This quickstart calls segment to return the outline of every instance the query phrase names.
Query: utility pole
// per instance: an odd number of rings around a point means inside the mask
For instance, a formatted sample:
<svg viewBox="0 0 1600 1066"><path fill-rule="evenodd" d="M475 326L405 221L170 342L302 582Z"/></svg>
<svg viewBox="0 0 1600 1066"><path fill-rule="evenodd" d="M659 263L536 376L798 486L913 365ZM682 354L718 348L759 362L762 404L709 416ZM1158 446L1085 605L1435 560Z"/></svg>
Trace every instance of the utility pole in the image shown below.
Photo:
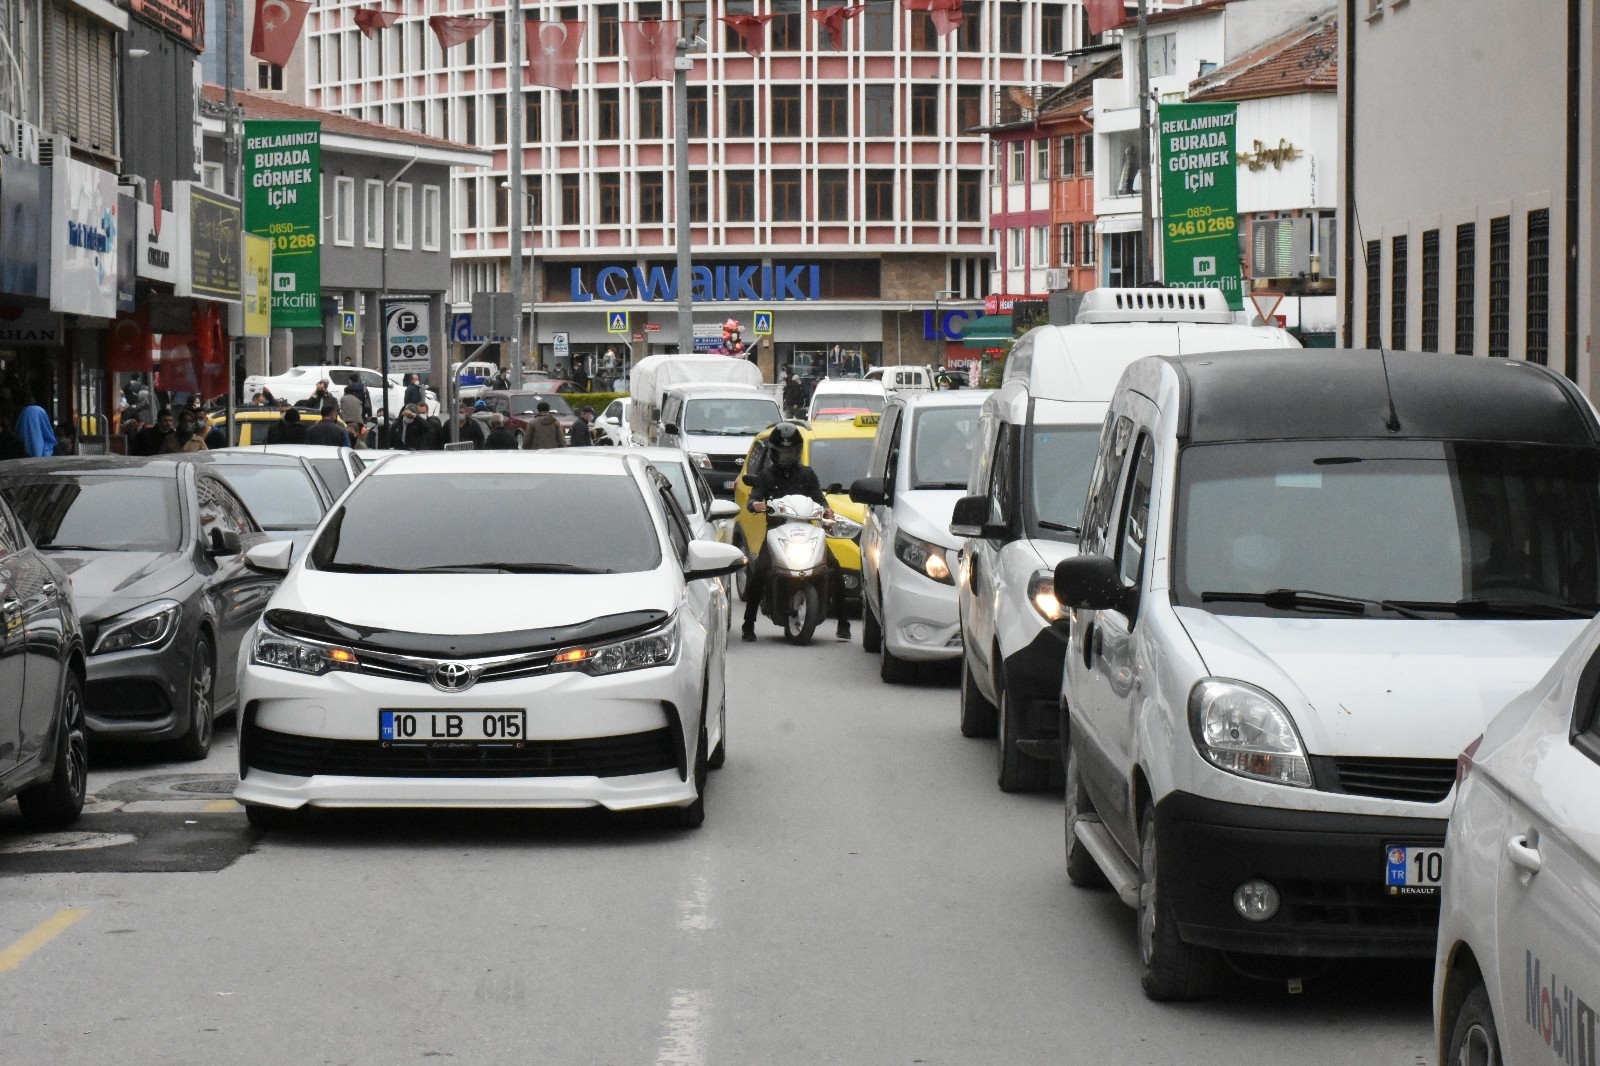
<svg viewBox="0 0 1600 1066"><path fill-rule="evenodd" d="M506 7L508 54L508 79L510 99L507 142L508 172L509 283L514 309L513 329L509 344L511 388L520 390L523 386L523 316L524 294L523 249L523 197L522 163L524 116L522 70L524 59L523 31L524 27L520 0L509 0ZM537 352L536 333L529 347Z"/></svg>
<svg viewBox="0 0 1600 1066"><path fill-rule="evenodd" d="M677 259L677 328L680 354L693 354L694 340L692 305L692 282L688 148L688 131L689 111L687 95L687 75L694 65L690 52L696 37L695 19L684 17L680 23L680 36L674 61L674 110L675 148L674 209Z"/></svg>
<svg viewBox="0 0 1600 1066"><path fill-rule="evenodd" d="M240 310L242 323L246 224L244 216L241 133L235 95L236 76L234 39L239 27L238 0L224 0L224 41L225 174L224 192L229 181L239 204L239 223L234 252L240 271ZM225 440L231 446L236 440L235 394L239 384L234 381L235 368L233 346L247 343L238 338L230 338L226 355Z"/></svg>
<svg viewBox="0 0 1600 1066"><path fill-rule="evenodd" d="M1141 190L1141 231L1139 284L1147 284L1155 277L1153 255L1154 241L1153 198L1150 163L1151 159L1150 94L1147 27L1148 7L1147 0L1139 0L1137 26L1138 40L1139 88L1139 107L1140 113L1138 159Z"/></svg>

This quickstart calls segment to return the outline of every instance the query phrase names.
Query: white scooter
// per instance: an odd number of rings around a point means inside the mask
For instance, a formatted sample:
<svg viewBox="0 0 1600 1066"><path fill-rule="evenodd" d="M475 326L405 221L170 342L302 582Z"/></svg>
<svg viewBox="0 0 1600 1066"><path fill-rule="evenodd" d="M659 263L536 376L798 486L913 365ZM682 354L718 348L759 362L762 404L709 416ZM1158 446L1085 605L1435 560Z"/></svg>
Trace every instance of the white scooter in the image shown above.
<svg viewBox="0 0 1600 1066"><path fill-rule="evenodd" d="M770 562L762 598L762 612L775 624L781 627L789 643L804 645L810 642L816 628L826 616L830 606L831 568L827 538L835 520L825 516L825 509L807 496L792 495L768 501L765 512L769 519L766 540ZM783 519L782 524L773 524L770 519Z"/></svg>

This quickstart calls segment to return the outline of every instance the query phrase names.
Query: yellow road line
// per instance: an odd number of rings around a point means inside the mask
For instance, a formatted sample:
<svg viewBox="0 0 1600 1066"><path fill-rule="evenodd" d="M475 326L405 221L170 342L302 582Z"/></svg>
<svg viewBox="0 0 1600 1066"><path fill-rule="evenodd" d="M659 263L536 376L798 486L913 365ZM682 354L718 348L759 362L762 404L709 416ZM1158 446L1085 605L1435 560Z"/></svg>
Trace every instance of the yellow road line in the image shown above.
<svg viewBox="0 0 1600 1066"><path fill-rule="evenodd" d="M63 908L0 952L0 974L13 970L88 913L87 908Z"/></svg>
<svg viewBox="0 0 1600 1066"><path fill-rule="evenodd" d="M223 799L208 803L204 808L204 812L209 813L228 813L237 811L243 808L235 801L231 799Z"/></svg>

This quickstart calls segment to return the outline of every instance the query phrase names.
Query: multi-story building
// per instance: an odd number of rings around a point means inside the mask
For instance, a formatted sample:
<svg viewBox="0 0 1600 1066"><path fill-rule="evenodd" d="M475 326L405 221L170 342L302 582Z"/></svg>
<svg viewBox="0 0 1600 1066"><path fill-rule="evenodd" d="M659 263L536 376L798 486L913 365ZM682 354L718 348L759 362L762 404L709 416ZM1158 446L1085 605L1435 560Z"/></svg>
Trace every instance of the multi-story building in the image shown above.
<svg viewBox="0 0 1600 1066"><path fill-rule="evenodd" d="M1341 238L1340 317L1343 343L1528 359L1561 370L1593 394L1594 283L1600 272L1596 204L1600 191L1600 149L1596 73L1600 60L1600 23L1593 4L1506 5L1489 0L1463 0L1447 5L1384 0L1349 0L1341 6L1342 215L1350 222ZM1417 56L1474 57L1471 62L1435 62L1420 74Z"/></svg>
<svg viewBox="0 0 1600 1066"><path fill-rule="evenodd" d="M1050 185L1050 223L1053 234L1052 269L1045 277L1048 291L1068 290L1081 293L1097 286L1097 240L1095 234L1093 88L1095 79L1121 77L1121 57L1120 52L1092 67L1053 97L1042 119L1054 142L1054 164Z"/></svg>
<svg viewBox="0 0 1600 1066"><path fill-rule="evenodd" d="M990 285L992 242L984 195L990 178L985 136L978 132L1002 86L1060 83L1066 62L1052 56L1083 41L1081 4L1028 0L968 0L959 31L939 36L927 13L876 3L847 24L843 48L837 50L800 0L727 0L708 15L770 14L765 54L751 58L724 24L708 21L689 82L691 230L696 268L708 268L713 282L695 309L700 329L738 318L749 335L751 311L774 310L774 335L762 353L764 366L835 348L862 352L869 361L940 362L944 345L928 326L934 305L976 307ZM672 87L659 82L634 84L622 52L621 21L707 15L707 7L636 0L529 9L534 18L582 20L586 30L573 91L527 87L523 189L507 187L508 98L503 24L446 53L426 28L426 15L445 10L441 0L427 0L391 29L366 40L353 27L353 3L322 4L308 18L307 74L311 104L493 150L492 166L456 177L455 304L462 310L474 292L507 289L509 196L526 196L528 224L524 239L540 354L550 362L556 333L566 333L575 357L607 347L606 311L633 311L634 355L677 348L668 287L674 276ZM492 2L453 8L448 13L500 16L504 7Z"/></svg>

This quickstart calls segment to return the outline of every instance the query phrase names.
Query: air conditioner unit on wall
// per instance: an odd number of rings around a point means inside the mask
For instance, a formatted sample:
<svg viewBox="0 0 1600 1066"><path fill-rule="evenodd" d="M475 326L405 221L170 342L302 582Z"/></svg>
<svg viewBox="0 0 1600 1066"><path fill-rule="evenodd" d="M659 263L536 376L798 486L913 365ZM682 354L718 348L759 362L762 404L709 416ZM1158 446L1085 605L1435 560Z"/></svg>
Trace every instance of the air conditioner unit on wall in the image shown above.
<svg viewBox="0 0 1600 1066"><path fill-rule="evenodd" d="M1255 219L1252 223L1251 277L1258 279L1286 280L1304 276L1309 273L1311 240L1310 218L1274 218L1270 219Z"/></svg>
<svg viewBox="0 0 1600 1066"><path fill-rule="evenodd" d="M1071 287L1072 282L1071 271L1065 268L1052 268L1046 271L1046 286L1049 291L1063 290Z"/></svg>

